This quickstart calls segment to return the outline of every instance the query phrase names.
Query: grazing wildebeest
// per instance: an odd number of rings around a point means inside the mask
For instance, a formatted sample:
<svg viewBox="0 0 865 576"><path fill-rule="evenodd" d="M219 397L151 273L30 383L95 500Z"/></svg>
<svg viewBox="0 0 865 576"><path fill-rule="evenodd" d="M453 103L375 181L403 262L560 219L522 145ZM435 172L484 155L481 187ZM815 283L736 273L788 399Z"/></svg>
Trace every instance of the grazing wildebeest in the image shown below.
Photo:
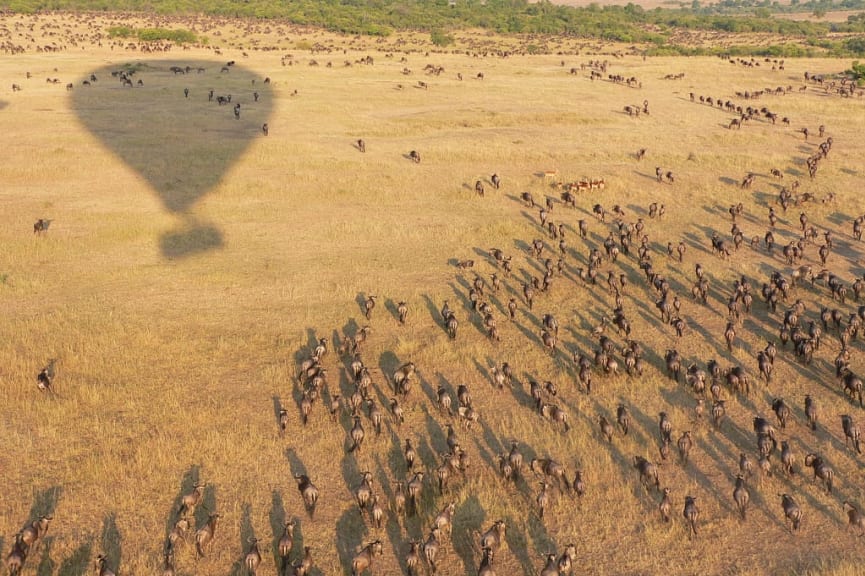
<svg viewBox="0 0 865 576"><path fill-rule="evenodd" d="M415 163L420 163L421 159L420 154L416 150L412 150L409 154L409 159L410 159Z"/></svg>
<svg viewBox="0 0 865 576"><path fill-rule="evenodd" d="M38 234L46 232L52 220L40 218L34 223L33 230L34 234Z"/></svg>

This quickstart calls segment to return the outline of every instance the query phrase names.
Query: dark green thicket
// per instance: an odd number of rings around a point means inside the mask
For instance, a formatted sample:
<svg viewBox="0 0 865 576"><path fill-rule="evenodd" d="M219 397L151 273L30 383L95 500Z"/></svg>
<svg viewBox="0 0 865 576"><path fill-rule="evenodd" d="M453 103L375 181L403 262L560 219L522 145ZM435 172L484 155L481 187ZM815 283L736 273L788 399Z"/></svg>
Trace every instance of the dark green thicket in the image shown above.
<svg viewBox="0 0 865 576"><path fill-rule="evenodd" d="M861 63L858 61L854 61L852 65L850 70L846 71L846 73L853 77L859 85L865 84L865 63Z"/></svg>
<svg viewBox="0 0 865 576"><path fill-rule="evenodd" d="M108 31L109 36L123 38L134 38L144 42L163 41L171 41L179 44L190 43L197 43L206 40L199 37L191 31L185 30L158 28L135 28L126 26L110 27Z"/></svg>

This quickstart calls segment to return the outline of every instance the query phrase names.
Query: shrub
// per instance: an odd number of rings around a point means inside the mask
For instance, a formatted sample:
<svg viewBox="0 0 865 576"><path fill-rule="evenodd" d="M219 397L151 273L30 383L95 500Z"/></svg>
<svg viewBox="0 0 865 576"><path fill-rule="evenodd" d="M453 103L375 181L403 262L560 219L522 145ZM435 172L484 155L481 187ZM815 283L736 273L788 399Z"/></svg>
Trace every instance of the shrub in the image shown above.
<svg viewBox="0 0 865 576"><path fill-rule="evenodd" d="M432 30L430 33L430 40L435 46L444 47L449 45L454 44L455 40L453 36L445 33L440 30Z"/></svg>

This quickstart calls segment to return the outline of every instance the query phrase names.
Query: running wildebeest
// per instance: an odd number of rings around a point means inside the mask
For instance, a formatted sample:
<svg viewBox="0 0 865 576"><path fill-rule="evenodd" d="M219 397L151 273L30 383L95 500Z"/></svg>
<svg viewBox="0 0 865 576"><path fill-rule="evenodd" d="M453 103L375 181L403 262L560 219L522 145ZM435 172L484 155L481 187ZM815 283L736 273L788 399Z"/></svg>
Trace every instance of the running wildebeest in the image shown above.
<svg viewBox="0 0 865 576"><path fill-rule="evenodd" d="M377 295L369 295L364 302L364 314L367 320L371 319L372 312L375 307L376 303Z"/></svg>

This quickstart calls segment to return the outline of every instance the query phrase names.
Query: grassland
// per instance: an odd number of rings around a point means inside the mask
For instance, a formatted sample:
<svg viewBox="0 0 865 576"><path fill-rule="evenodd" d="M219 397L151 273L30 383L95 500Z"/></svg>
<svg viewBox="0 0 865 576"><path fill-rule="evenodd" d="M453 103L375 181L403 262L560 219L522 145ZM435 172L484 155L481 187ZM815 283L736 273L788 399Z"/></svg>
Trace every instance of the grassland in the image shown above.
<svg viewBox="0 0 865 576"><path fill-rule="evenodd" d="M575 543L584 572L592 574L856 574L863 559L861 538L845 528L842 500L864 505L861 459L844 448L838 414L863 415L844 398L831 373L838 341L829 334L811 367L799 364L788 347L781 353L771 387L759 383L750 398L728 396L728 418L720 431L693 419L693 394L662 373L663 350L676 347L688 362L741 363L756 377L755 353L776 334L780 319L758 301L731 355L721 337L733 281L745 274L757 289L774 269L790 274L781 257L744 247L725 263L710 253L709 236L729 233L728 205L743 202L745 236L762 235L779 186L768 173L775 166L819 199L833 191L836 201L802 208L819 230L838 230L830 267L848 282L862 274L862 247L849 238L850 220L862 213L863 99L840 99L813 86L799 93L804 72L834 74L850 64L839 60L787 60L783 70L729 64L725 59L614 57L627 46L575 44L568 56L477 57L431 52L421 36L369 40L300 29L270 30L274 52L243 40L249 29L222 21L208 46L148 54L83 39L56 53L28 51L0 60L5 148L0 195L0 343L0 428L5 447L0 454L0 548L7 554L14 534L34 515L55 512L46 544L29 559L24 574L82 575L101 552L122 575L154 573L181 494L197 479L208 481L206 504L224 515L211 554L196 563L191 546L178 551L179 574L236 574L250 534L269 543L286 516L299 518L298 546L311 545L320 574L346 574L355 546L380 537L386 545L375 574L401 574L407 541L424 537L435 512L451 499L457 504L453 543L447 544L441 574L475 574L480 557L472 535L500 517L508 522L507 548L495 559L498 574L535 574L545 554ZM420 369L401 429L388 422L381 438L370 437L357 457L345 453L348 414L336 426L318 404L307 428L299 424L296 367L319 336L336 342L365 324L358 301L370 293L380 296L362 358L385 373L411 359ZM682 297L686 338L659 322L649 289L633 255L603 269L625 273L630 283L624 305L651 366L642 378L596 376L592 396L578 390L570 351L591 352L591 330L614 306L605 286L583 287L574 272L615 227L589 215L594 203L622 206L626 222L644 218L655 265ZM439 498L430 482L420 517L375 530L363 522L351 495L363 470L371 471L383 498L406 473L399 447L406 436L416 439L425 469L435 469L449 418L437 413L435 391L467 383L481 418L477 429L457 432L472 458L471 472ZM533 238L547 238L518 194L557 195L537 173L556 169L562 181L603 176L607 189L580 197L576 211L557 204L550 218L567 229L567 270L529 312L522 303L519 283L542 270L525 250ZM799 474L751 486L753 506L747 523L738 522L730 495L739 452L756 453L750 419L766 414L775 395L793 405L795 423L783 433L799 457ZM534 512L535 481L507 487L498 476L493 459L515 438L528 456L551 456L585 474L589 491L581 503L558 493L544 522ZM657 460L657 414L670 413L676 434L693 429L696 444L690 465L661 464L661 483L672 488L674 522L665 526L656 515L657 495L643 492L629 463L634 454ZM467 303L468 284L497 270L486 252L495 245L514 257L514 273L489 300L496 310L503 341L489 343ZM48 45L68 26L86 36L116 23L109 17L76 22L62 16L2 16L6 27ZM731 114L689 100L689 92L769 107L792 120L789 127L754 120L739 131L726 130ZM555 380L574 427L565 435L533 413L527 380ZM830 158L810 182L802 163L817 147L796 130L823 124L835 141ZM612 415L621 400L630 406L636 430L608 446L597 432L597 415ZM837 473L837 492L827 496L800 464L808 450L824 454ZM611 73L640 78L640 90L567 72L591 59L609 59ZM291 474L306 470L323 493L315 519L306 517ZM792 295L807 302L806 320L816 320L821 304L853 313L856 303L833 304L825 288L804 286ZM552 312L562 324L560 354L553 360L539 346L540 316ZM698 261L709 271L712 299L706 308L685 298ZM793 493L806 513L801 532L787 530L776 493ZM38 393L34 376L49 357L58 358L57 399ZM680 510L686 494L699 496L700 536L689 541ZM330 351L327 397L352 391L341 361ZM489 370L505 360L515 367L520 383L511 390L494 390ZM803 394L816 397L823 419L816 435L803 426ZM462 326L455 342L441 329L438 310L448 298ZM780 216L778 242L798 238L799 208ZM139 63L141 87L123 88L108 72ZM734 92L789 85L792 93L743 102ZM240 119L206 99L210 88L242 104ZM478 199L471 187L496 171L504 186ZM278 438L275 411L286 405L292 419L285 439ZM689 246L682 264L666 257L667 241ZM630 119L621 108L646 100L652 114ZM407 326L398 326L392 308L401 299L411 308ZM507 322L504 305L512 294L521 302L516 322ZM375 399L386 402L390 386L375 372ZM655 183L654 166L675 172L675 184ZM664 221L647 218L649 202L666 203ZM36 217L54 220L44 237L31 234ZM180 76L167 69L184 63L207 71ZM342 46L347 50L298 51L296 44ZM749 170L759 175L752 190L736 185ZM579 219L589 220L590 236L582 241L575 231ZM453 260L474 258L475 270L460 273ZM445 67L440 77L423 74L426 63ZM269 549L259 574L275 574ZM188 152L213 145L195 165ZM404 157L413 148L424 158L417 166ZM490 48L515 40L484 37ZM365 155L351 145L358 137L366 140ZM806 262L816 264L816 247L807 248ZM641 164L633 156L643 146L649 151ZM852 369L861 370L856 342ZM683 81L661 79L683 71ZM373 66L354 63L368 54Z"/></svg>

